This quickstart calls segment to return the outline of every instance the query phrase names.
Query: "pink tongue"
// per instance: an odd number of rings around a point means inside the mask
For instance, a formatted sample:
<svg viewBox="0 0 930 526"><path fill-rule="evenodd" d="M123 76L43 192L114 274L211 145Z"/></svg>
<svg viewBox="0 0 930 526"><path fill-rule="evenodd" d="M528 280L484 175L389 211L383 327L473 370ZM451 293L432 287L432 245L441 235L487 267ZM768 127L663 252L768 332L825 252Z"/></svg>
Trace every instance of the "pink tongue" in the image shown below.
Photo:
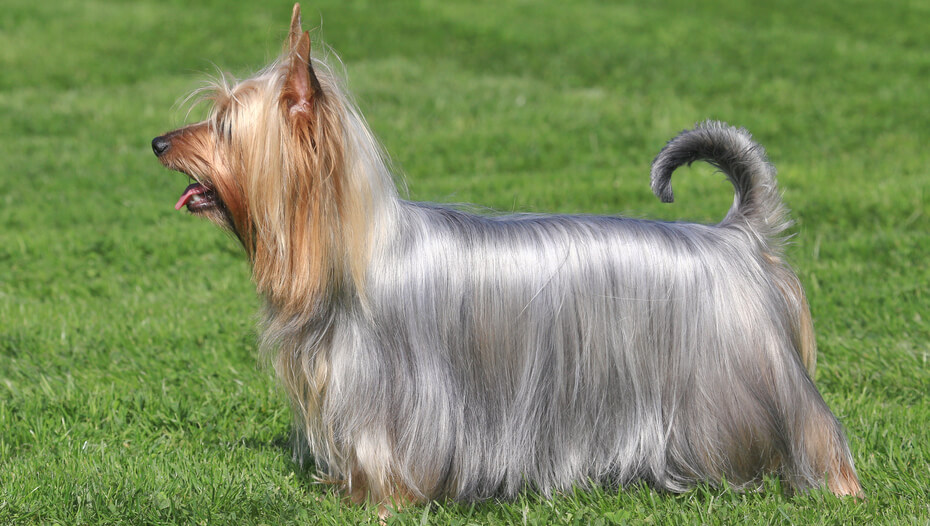
<svg viewBox="0 0 930 526"><path fill-rule="evenodd" d="M206 188L199 184L193 184L188 187L184 193L177 202L175 206L175 210L180 210L192 196L200 194L205 192Z"/></svg>

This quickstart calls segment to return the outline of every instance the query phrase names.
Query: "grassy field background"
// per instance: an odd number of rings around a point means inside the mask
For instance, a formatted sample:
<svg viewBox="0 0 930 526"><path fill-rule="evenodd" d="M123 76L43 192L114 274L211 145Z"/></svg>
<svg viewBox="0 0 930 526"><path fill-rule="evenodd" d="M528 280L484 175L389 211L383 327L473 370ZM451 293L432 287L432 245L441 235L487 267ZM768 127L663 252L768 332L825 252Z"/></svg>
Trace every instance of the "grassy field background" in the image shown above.
<svg viewBox="0 0 930 526"><path fill-rule="evenodd" d="M700 166L676 174L676 205L661 205L648 189L648 164L669 137L700 120L713 117L750 128L779 168L781 188L798 224L788 253L809 293L821 352L816 383L847 429L868 501L855 502L817 493L790 497L773 481L762 494L704 488L674 496L639 487L467 506L444 504L409 509L390 520L397 523L658 524L729 523L874 524L930 522L930 143L930 4L923 2L714 2L712 7L688 0L649 2L341 2L329 0L304 5L305 20L340 54L361 107L397 164L413 199L477 203L501 210L607 213L713 222L723 217L733 193L723 178ZM187 121L178 101L219 68L244 77L280 51L291 4L224 0L199 3L5 0L0 19L0 524L218 524L353 523L373 521L372 509L347 507L293 463L287 446L290 418L285 399L256 353L254 321L259 302L237 243L210 225L172 210L187 180L161 168L149 149L152 137Z"/></svg>

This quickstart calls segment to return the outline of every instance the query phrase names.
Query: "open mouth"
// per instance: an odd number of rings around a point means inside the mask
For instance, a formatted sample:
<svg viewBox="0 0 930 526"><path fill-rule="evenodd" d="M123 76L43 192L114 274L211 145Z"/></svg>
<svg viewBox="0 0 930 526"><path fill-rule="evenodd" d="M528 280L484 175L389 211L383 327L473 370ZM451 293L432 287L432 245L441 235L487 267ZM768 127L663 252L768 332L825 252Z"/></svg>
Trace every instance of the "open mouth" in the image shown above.
<svg viewBox="0 0 930 526"><path fill-rule="evenodd" d="M187 187L175 205L175 209L179 210L185 205L190 212L199 212L217 206L218 201L214 190L198 182L194 182Z"/></svg>

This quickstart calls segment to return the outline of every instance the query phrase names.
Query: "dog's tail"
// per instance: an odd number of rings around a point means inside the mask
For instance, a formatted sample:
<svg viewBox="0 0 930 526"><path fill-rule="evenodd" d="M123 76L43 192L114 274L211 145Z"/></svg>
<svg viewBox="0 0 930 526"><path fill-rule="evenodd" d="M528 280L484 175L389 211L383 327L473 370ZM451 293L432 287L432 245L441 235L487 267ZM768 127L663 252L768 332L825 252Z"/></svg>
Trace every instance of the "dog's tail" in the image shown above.
<svg viewBox="0 0 930 526"><path fill-rule="evenodd" d="M735 201L720 226L741 224L746 225L768 245L779 245L779 234L791 225L776 186L776 170L768 161L763 147L753 141L748 131L716 121L706 121L698 124L693 130L686 130L668 142L653 161L651 172L651 186L655 194L664 202L673 202L671 176L676 167L702 160L718 168L724 173L735 188Z"/></svg>

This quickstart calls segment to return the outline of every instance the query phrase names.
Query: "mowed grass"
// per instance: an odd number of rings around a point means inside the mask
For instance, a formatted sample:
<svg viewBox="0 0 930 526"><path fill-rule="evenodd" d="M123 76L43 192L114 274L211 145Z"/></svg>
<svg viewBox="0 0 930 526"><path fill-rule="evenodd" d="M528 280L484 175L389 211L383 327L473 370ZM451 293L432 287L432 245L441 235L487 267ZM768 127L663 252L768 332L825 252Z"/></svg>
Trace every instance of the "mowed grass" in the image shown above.
<svg viewBox="0 0 930 526"><path fill-rule="evenodd" d="M841 500L820 492L791 496L773 479L760 494L703 487L675 496L640 487L580 491L547 499L528 494L514 502L414 507L390 517L390 523L663 524L723 523L926 524L930 519L930 149L930 39L926 30L930 5L919 2L715 2L713 7L686 0L655 2L326 2L304 4L305 20L340 54L363 111L391 154L413 199L478 204L500 210L604 213L715 222L732 201L732 188L704 165L676 173L676 205L661 205L648 189L648 164L668 138L702 119L716 118L747 127L767 148L798 226L788 253L809 293L821 352L815 383L845 425L868 500ZM288 404L256 350L255 313L259 306L240 247L216 228L171 209L187 180L161 168L150 151L150 138L187 121L178 101L218 68L244 77L279 53L291 4L224 0L199 3L6 0L0 27L0 524L346 524L377 521L374 508L350 507L290 460Z"/></svg>

